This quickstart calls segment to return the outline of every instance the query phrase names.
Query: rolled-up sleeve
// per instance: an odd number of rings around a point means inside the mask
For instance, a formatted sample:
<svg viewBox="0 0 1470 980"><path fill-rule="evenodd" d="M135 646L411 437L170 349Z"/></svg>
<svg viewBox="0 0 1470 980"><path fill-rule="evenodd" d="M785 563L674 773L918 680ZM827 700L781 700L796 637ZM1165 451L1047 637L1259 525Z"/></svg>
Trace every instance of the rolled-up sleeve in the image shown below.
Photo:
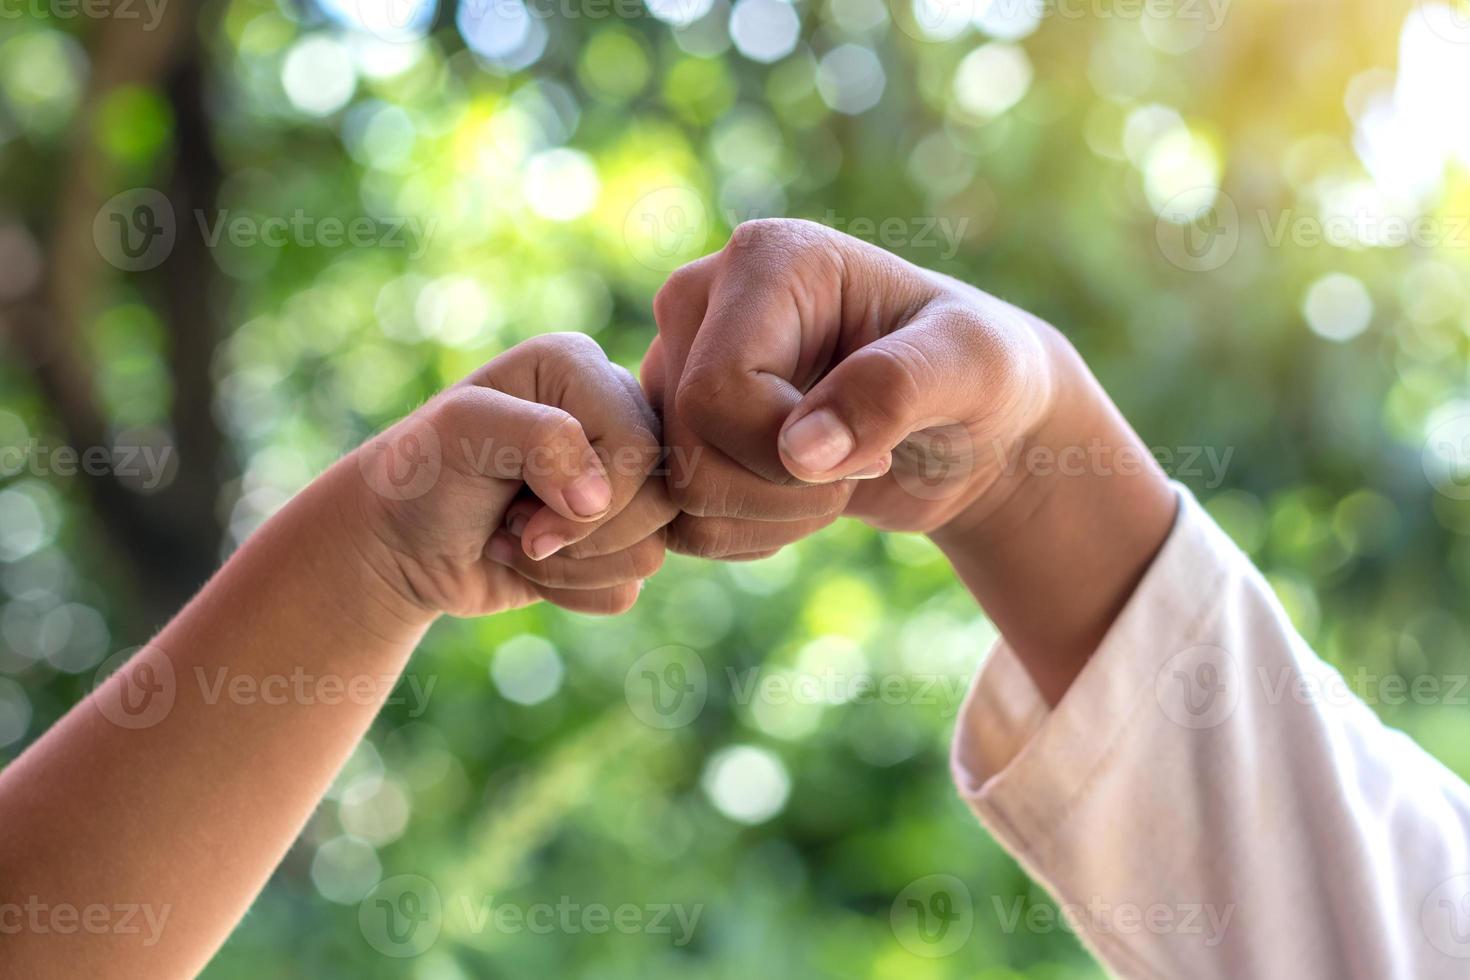
<svg viewBox="0 0 1470 980"><path fill-rule="evenodd" d="M1262 576L1182 488L1180 512L1170 538L1096 653L1054 711L1041 699L1015 655L1001 642L983 664L959 718L952 761L960 792L986 827L1054 897L1086 945L1115 975L1132 978L1400 978L1418 980L1470 977L1470 788L1406 736L1385 726L1296 632Z"/></svg>

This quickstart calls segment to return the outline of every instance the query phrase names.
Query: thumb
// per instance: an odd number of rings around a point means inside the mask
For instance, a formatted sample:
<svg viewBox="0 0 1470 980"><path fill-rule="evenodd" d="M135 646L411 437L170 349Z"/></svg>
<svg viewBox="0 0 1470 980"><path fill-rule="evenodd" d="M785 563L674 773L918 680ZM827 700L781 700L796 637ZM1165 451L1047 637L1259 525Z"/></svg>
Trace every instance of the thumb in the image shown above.
<svg viewBox="0 0 1470 980"><path fill-rule="evenodd" d="M809 482L873 478L884 475L892 464L892 451L915 431L955 421L983 373L978 364L968 364L943 324L921 318L853 352L836 366L802 398L783 424L778 441L782 462L792 475Z"/></svg>
<svg viewBox="0 0 1470 980"><path fill-rule="evenodd" d="M609 510L612 494L608 474L579 420L565 410L520 398L488 387L470 384L458 386L438 402L434 418L441 442L463 453L459 466L466 473L523 483L554 512L576 523L595 522Z"/></svg>

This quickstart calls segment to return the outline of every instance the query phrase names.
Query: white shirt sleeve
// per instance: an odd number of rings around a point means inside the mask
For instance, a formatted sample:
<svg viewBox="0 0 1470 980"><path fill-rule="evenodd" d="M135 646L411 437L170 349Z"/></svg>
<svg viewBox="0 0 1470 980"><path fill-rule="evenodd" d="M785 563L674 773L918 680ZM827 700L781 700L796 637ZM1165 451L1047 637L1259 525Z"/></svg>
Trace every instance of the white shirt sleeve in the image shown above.
<svg viewBox="0 0 1470 980"><path fill-rule="evenodd" d="M1128 978L1426 979L1470 977L1470 788L1401 733L1386 727L1296 632L1260 574L1182 487L1180 513L1171 536L1106 639L1055 710L1048 710L1013 653L1001 642L984 663L959 717L952 763L961 794L989 830L1055 898L1071 927L1112 974Z"/></svg>

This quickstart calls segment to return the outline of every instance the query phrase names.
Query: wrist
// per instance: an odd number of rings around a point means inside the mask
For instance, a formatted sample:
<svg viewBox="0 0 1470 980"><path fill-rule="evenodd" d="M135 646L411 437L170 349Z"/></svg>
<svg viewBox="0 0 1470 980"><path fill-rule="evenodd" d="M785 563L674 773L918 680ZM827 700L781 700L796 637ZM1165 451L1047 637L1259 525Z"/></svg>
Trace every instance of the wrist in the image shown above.
<svg viewBox="0 0 1470 980"><path fill-rule="evenodd" d="M1058 352L1056 399L1040 427L1014 446L994 496L988 495L931 536L982 605L1050 703L1056 704L1102 640L1167 537L1177 508L1176 494L1150 452L1119 413L1070 345Z"/></svg>
<svg viewBox="0 0 1470 980"><path fill-rule="evenodd" d="M418 597L393 546L392 517L386 503L369 491L353 454L338 462L288 505L287 519L301 543L302 554L319 584L333 595L343 615L369 633L395 641L420 635L440 614Z"/></svg>
<svg viewBox="0 0 1470 980"><path fill-rule="evenodd" d="M1110 403L1069 341L1053 327L1027 314L1022 314L1033 323L1045 366L1035 384L1046 392L1029 427L1008 437L996 438L978 452L973 486L960 510L928 535L943 549L959 547L981 550L986 542L1022 532L1060 485L1060 476L1077 473L1076 447L1084 447L1102 431L1098 421L1107 414Z"/></svg>

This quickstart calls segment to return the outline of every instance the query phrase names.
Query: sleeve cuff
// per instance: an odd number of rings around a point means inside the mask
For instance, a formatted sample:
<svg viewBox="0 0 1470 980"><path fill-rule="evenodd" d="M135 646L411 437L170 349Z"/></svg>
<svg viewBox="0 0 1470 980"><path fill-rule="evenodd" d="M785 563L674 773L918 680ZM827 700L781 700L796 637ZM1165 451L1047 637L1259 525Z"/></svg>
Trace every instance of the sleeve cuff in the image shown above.
<svg viewBox="0 0 1470 980"><path fill-rule="evenodd" d="M1029 865L1043 859L1054 828L1066 818L1070 806L1106 764L1144 706L1157 710L1155 689L1163 664L1203 636L1219 606L1215 600L1232 563L1247 560L1186 489L1175 485L1181 501L1173 530L1137 589L1097 650L1055 710L1050 710L1011 649L1001 639L984 662L960 712L952 753L952 771L961 794L995 835Z"/></svg>

